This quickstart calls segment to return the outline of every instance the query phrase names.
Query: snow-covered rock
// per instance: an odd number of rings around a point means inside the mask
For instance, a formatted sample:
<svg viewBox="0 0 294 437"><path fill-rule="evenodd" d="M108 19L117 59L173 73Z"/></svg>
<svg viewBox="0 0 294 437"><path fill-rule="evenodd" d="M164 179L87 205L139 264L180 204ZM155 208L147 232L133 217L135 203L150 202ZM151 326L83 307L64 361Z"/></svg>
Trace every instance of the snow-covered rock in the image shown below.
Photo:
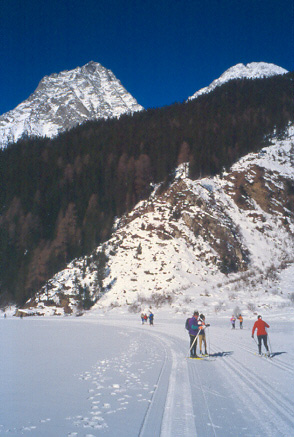
<svg viewBox="0 0 294 437"><path fill-rule="evenodd" d="M290 287L285 285L285 278L290 278L294 263L294 206L294 127L290 127L285 139L272 138L272 145L256 153L249 154L233 165L229 173L210 178L193 181L187 177L187 164L183 164L176 173L174 182L163 194L156 188L148 200L140 202L130 213L117 220L111 239L94 251L90 256L72 261L66 269L55 275L33 300L29 301L26 306L31 313L58 314L63 306L68 313L77 313L87 298L96 303L96 308L128 307L134 311L139 311L143 308L161 306L166 303L176 311L185 312L188 307L201 305L208 310L222 311L228 309L228 304L253 312L260 309L291 305L293 294Z"/></svg>
<svg viewBox="0 0 294 437"><path fill-rule="evenodd" d="M227 82L234 79L242 79L240 78L253 79L262 78L285 74L289 72L283 68L271 63L259 62L254 62L246 65L240 63L230 68L223 73L219 78L215 80L208 86L199 90L195 94L191 96L188 100L192 100L198 97L203 94L206 94L212 91L217 87L222 85Z"/></svg>
<svg viewBox="0 0 294 437"><path fill-rule="evenodd" d="M126 90L112 72L96 62L90 62L82 67L44 77L32 95L14 109L0 116L0 147L4 147L11 143L15 142L23 136L30 136L53 137L60 133L86 121L101 118L118 117L125 113L132 113L144 109L137 102Z"/></svg>

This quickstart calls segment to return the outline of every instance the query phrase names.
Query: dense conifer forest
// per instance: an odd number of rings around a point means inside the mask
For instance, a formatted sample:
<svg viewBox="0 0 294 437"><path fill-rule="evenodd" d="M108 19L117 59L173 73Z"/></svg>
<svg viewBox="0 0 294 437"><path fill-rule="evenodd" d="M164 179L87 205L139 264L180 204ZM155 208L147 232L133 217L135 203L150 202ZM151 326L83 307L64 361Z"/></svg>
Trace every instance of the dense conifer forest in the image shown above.
<svg viewBox="0 0 294 437"><path fill-rule="evenodd" d="M0 256L1 304L12 303L22 304L30 297L55 273L65 267L70 260L88 253L110 236L114 218L130 210L138 201L147 197L152 189L152 183L162 182L168 184L177 165L183 162L190 162L190 177L195 178L214 175L229 167L239 158L265 145L269 135L274 131L281 135L294 115L293 92L293 72L286 75L264 79L246 80L234 80L195 100L158 109L152 109L115 119L89 122L53 139L24 139L0 152L1 177L0 208Z"/></svg>

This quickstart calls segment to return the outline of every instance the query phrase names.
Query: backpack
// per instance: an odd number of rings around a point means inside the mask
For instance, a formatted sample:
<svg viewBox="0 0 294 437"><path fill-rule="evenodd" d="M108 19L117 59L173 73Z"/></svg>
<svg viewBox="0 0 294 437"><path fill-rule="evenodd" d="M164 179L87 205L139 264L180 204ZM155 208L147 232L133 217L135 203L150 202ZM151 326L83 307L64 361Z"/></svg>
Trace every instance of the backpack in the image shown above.
<svg viewBox="0 0 294 437"><path fill-rule="evenodd" d="M187 318L185 324L185 329L189 330L190 329L189 322L190 318Z"/></svg>

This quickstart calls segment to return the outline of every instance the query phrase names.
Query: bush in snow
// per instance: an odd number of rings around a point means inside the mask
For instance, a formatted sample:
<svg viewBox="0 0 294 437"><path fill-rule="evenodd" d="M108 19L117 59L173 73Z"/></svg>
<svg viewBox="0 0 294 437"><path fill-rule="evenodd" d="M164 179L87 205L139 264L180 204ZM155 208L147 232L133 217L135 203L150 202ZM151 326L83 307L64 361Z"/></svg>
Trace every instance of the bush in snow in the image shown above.
<svg viewBox="0 0 294 437"><path fill-rule="evenodd" d="M224 305L224 302L220 302L216 305L215 305L214 309L215 313L217 313L221 311Z"/></svg>
<svg viewBox="0 0 294 437"><path fill-rule="evenodd" d="M247 309L252 312L255 312L256 311L256 307L255 304L251 303L248 303L247 305Z"/></svg>
<svg viewBox="0 0 294 437"><path fill-rule="evenodd" d="M132 312L140 312L142 306L156 307L157 308L162 307L162 306L167 304L169 305L173 303L174 299L174 297L169 293L154 293L156 292L152 293L150 297L146 297L139 294L138 293L137 301L132 303L129 307L129 311Z"/></svg>

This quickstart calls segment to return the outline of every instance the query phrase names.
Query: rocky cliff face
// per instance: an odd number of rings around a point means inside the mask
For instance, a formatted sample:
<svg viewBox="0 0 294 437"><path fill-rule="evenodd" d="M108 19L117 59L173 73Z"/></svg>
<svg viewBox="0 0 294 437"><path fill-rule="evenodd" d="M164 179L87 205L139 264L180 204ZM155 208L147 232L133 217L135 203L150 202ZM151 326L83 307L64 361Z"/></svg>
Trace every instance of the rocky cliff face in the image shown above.
<svg viewBox="0 0 294 437"><path fill-rule="evenodd" d="M143 109L137 102L126 90L112 72L96 62L91 62L82 67L44 77L35 91L27 100L18 105L15 109L4 114L0 118L0 147L4 147L11 143L15 142L23 136L30 136L53 137L60 133L86 121L101 118L118 117L125 113L132 113Z"/></svg>
<svg viewBox="0 0 294 437"><path fill-rule="evenodd" d="M125 306L136 311L147 305L157 306L167 303L178 311L184 311L188 307L201 305L208 310L218 311L229 301L233 306L235 301L250 311L254 309L287 304L291 296L280 286L284 272L293 269L294 229L294 129L292 126L283 140L273 137L271 146L263 149L258 153L247 155L234 165L228 173L215 177L193 181L187 177L187 164L180 166L170 187L164 190L158 185L148 200L137 205L131 213L120 218L117 222L111 239L87 257L73 261L65 270L54 276L35 298L26 304L28 313L52 314L65 312L76 313L89 303L97 301L95 308L112 308L118 306Z"/></svg>

